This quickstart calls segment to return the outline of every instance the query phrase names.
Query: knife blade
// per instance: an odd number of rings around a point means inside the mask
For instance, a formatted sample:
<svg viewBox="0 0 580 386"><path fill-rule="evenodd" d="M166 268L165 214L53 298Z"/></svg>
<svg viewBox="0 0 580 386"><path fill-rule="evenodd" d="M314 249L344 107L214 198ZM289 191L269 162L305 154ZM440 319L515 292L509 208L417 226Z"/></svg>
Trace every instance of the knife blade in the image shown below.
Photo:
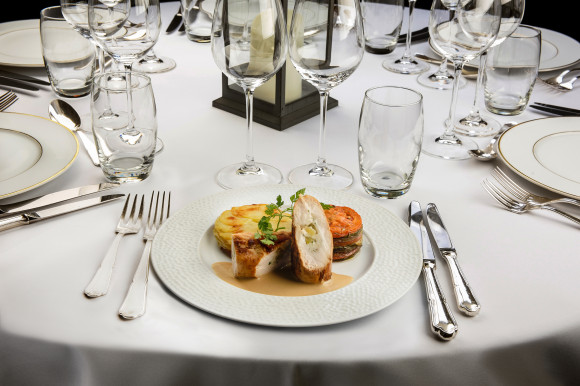
<svg viewBox="0 0 580 386"><path fill-rule="evenodd" d="M113 201L125 196L124 194L116 194L112 195L107 195L64 204L58 206L35 210L7 217L0 218L0 231L2 231L24 225L26 225L40 221L57 216L69 213L83 209Z"/></svg>
<svg viewBox="0 0 580 386"><path fill-rule="evenodd" d="M13 72L1 69L0 70L0 75L6 78L10 78L27 82L35 83L37 84L50 86L50 82L35 78L34 77L23 74Z"/></svg>
<svg viewBox="0 0 580 386"><path fill-rule="evenodd" d="M0 205L0 218L21 212L54 204L62 203L69 200L85 196L89 194L105 191L114 188L119 187L120 183L102 183L83 186L69 189L21 201L9 204Z"/></svg>
<svg viewBox="0 0 580 386"><path fill-rule="evenodd" d="M1 76L0 77L0 85L1 85L18 88L33 91L37 91L40 89L39 88L28 83L23 82Z"/></svg>
<svg viewBox="0 0 580 386"><path fill-rule="evenodd" d="M450 340L454 338L458 330L457 324L453 315L447 304L446 300L441 290L435 273L436 265L435 257L432 249L430 239L424 224L423 215L420 204L416 201L412 201L409 206L409 221L410 229L415 235L422 247L423 259L423 266L422 268L429 308L431 328L432 332L440 338L444 340Z"/></svg>
<svg viewBox="0 0 580 386"><path fill-rule="evenodd" d="M461 312L469 316L474 316L478 314L481 307L474 296L469 284L466 279L457 261L457 254L449 236L448 232L443 223L438 210L435 204L429 203L426 210L427 216L427 222L434 240L441 254L448 264L452 280L457 306Z"/></svg>
<svg viewBox="0 0 580 386"><path fill-rule="evenodd" d="M576 110L574 109L556 106L552 105L548 105L539 103L535 103L530 105L531 108L544 112L554 114L560 116L580 116L580 110Z"/></svg>
<svg viewBox="0 0 580 386"><path fill-rule="evenodd" d="M176 30L180 25L183 21L182 12L182 7L180 7L178 11L173 18L170 23L167 29L166 28L166 33L170 33Z"/></svg>

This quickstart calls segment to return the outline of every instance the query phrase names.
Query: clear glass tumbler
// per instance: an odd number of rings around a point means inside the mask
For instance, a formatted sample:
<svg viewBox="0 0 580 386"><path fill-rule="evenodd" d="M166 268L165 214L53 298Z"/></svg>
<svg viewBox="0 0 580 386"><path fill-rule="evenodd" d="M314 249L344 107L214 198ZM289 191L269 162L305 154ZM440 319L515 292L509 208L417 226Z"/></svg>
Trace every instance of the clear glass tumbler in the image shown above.
<svg viewBox="0 0 580 386"><path fill-rule="evenodd" d="M423 136L423 97L419 92L406 88L390 86L370 88L366 91L361 110L358 137L358 148L360 175L363 187L370 195L379 198L396 198L406 193L410 188L420 156Z"/></svg>
<svg viewBox="0 0 580 386"><path fill-rule="evenodd" d="M118 182L136 182L144 180L150 175L156 154L157 132L156 106L150 78L144 74L138 73L132 73L130 87L119 85L120 79L124 81L130 78L123 77L124 72L118 73L107 73L96 76L92 82L91 100L92 128L98 152L101 169L108 180ZM137 141L124 141L122 135L130 123L142 134ZM133 98L127 98L127 92L131 92ZM128 106L128 101L132 101L132 106Z"/></svg>
<svg viewBox="0 0 580 386"><path fill-rule="evenodd" d="M499 45L490 49L486 63L483 82L485 106L490 112L501 115L516 115L522 113L527 106L539 71L541 47L541 31L536 28L522 25Z"/></svg>

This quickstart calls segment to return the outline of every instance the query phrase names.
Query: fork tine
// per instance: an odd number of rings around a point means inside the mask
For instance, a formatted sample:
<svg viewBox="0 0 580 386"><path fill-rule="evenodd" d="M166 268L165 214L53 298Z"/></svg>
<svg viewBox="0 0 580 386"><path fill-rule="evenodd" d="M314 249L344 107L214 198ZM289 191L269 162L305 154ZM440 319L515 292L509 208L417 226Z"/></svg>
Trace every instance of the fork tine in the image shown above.
<svg viewBox="0 0 580 386"><path fill-rule="evenodd" d="M517 198L521 200L526 200L530 193L522 188L518 185L511 179L500 169L497 166L492 172L493 177L507 190L511 193Z"/></svg>
<svg viewBox="0 0 580 386"><path fill-rule="evenodd" d="M5 110L17 101L18 98L16 94L12 94L5 100L0 104L0 111L4 111Z"/></svg>
<svg viewBox="0 0 580 386"><path fill-rule="evenodd" d="M493 198L501 205L507 208L509 206L507 202L506 202L497 195L493 186L487 179L481 182L484 188L492 198Z"/></svg>
<svg viewBox="0 0 580 386"><path fill-rule="evenodd" d="M486 181L488 186L494 194L497 200L505 206L509 208L510 209L514 209L517 204L517 202L500 189L495 186L494 184L487 180Z"/></svg>
<svg viewBox="0 0 580 386"><path fill-rule="evenodd" d="M138 221L141 223L144 210L144 203L145 197L146 196L142 195L141 200L141 202L138 215Z"/></svg>
<svg viewBox="0 0 580 386"><path fill-rule="evenodd" d="M120 215L122 221L125 218L128 207L128 205L130 201L131 194L129 193L127 196L126 200L124 204L124 206L122 210L121 217Z"/></svg>

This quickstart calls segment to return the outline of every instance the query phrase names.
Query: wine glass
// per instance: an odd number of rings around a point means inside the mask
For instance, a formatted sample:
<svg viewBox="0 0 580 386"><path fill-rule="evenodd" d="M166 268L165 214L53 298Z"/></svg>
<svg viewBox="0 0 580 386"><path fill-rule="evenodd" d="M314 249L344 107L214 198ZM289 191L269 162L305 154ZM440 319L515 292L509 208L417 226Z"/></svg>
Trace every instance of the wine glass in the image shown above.
<svg viewBox="0 0 580 386"><path fill-rule="evenodd" d="M449 61L447 58L444 58L442 63L436 71L432 73L425 72L421 74L417 77L417 81L422 85L427 87L434 88L440 90L452 90L454 78L455 78L453 73L449 71L448 67ZM460 83L459 87L462 87L467 83L463 77L460 77Z"/></svg>
<svg viewBox="0 0 580 386"><path fill-rule="evenodd" d="M454 125L456 102L460 74L465 63L475 58L487 49L497 37L500 25L501 11L501 0L434 0L430 11L429 30L431 40L437 51L441 53L453 63L455 77L448 119L444 122L445 128L444 134L432 137L427 136L423 143L423 151L427 154L447 159L469 159L468 149L477 147L474 143L468 144L469 140L457 137L453 131Z"/></svg>
<svg viewBox="0 0 580 386"><path fill-rule="evenodd" d="M88 18L90 31L97 44L117 61L124 66L126 79L119 83L127 87L127 104L130 110L128 116L128 124L121 136L124 141L129 144L138 144L143 135L134 125L134 117L132 111L131 74L133 62L142 56L154 45L158 38L161 24L159 0L89 0L89 7Z"/></svg>
<svg viewBox="0 0 580 386"><path fill-rule="evenodd" d="M246 159L243 163L226 166L217 173L217 183L225 188L260 185L270 183L281 183L283 174L275 167L262 163L255 162L253 154L253 97L255 89L272 77L285 63L288 45L286 20L280 0L217 0L212 22L211 47L213 58L220 70L232 81L242 88L246 102L246 124L247 128L246 145Z"/></svg>
<svg viewBox="0 0 580 386"><path fill-rule="evenodd" d="M289 52L292 63L303 78L318 89L320 97L320 124L318 157L316 162L295 168L289 174L290 182L300 185L322 186L338 189L348 188L353 183L353 176L349 171L339 166L327 164L325 152L325 141L327 102L330 90L344 81L356 70L363 56L365 44L360 4L358 0L296 0L290 31L290 45ZM317 25L308 25L304 22L311 15L318 15Z"/></svg>
<svg viewBox="0 0 580 386"><path fill-rule="evenodd" d="M88 0L60 0L62 13L65 19L73 28L85 38L91 41L95 46L97 53L97 60L98 58L97 66L99 71L104 71L105 65L104 56L104 52L95 41L92 37L91 34L88 21Z"/></svg>
<svg viewBox="0 0 580 386"><path fill-rule="evenodd" d="M455 122L455 131L460 134L470 136L491 136L499 132L501 125L498 121L480 112L479 105L479 100L483 79L483 74L487 59L487 49L480 56L475 94L473 105L468 115ZM499 31L496 39L491 46L492 47L499 45L510 35L515 31L520 24L524 13L525 4L525 0L503 0L501 6L501 22Z"/></svg>
<svg viewBox="0 0 580 386"><path fill-rule="evenodd" d="M411 55L410 48L412 35L411 26L413 17L413 13L416 2L416 0L408 0L409 5L408 20L408 29L406 37L406 47L403 56L395 60L385 60L383 63L383 67L388 70L396 73L405 74L419 74L429 70L429 64L417 60Z"/></svg>
<svg viewBox="0 0 580 386"><path fill-rule="evenodd" d="M164 56L158 57L154 51L152 47L144 56L133 64L133 69L140 72L149 73L160 73L169 71L176 67L176 62L171 58Z"/></svg>

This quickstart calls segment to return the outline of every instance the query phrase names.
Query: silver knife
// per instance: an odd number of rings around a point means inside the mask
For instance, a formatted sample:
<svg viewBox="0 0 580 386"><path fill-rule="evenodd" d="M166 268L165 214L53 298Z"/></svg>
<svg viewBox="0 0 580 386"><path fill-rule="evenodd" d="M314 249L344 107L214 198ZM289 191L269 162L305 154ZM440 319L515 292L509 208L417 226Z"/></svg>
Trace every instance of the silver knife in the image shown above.
<svg viewBox="0 0 580 386"><path fill-rule="evenodd" d="M36 91L40 90L39 88L28 83L0 76L0 85L18 88L32 91Z"/></svg>
<svg viewBox="0 0 580 386"><path fill-rule="evenodd" d="M43 85L50 86L50 82L32 77L27 75L13 72L1 69L0 70L0 76L4 77L23 81Z"/></svg>
<svg viewBox="0 0 580 386"><path fill-rule="evenodd" d="M103 191L114 188L119 187L120 183L102 183L100 184L96 184L73 188L33 198L15 203L0 205L0 218L8 215L26 211L32 209L54 204L61 203L68 200L81 197L90 194Z"/></svg>
<svg viewBox="0 0 580 386"><path fill-rule="evenodd" d="M166 33L170 33L172 32L179 27L183 20L182 13L182 7L180 7L178 11L175 15L173 19L171 21L167 29L166 28Z"/></svg>
<svg viewBox="0 0 580 386"><path fill-rule="evenodd" d="M424 224L423 215L420 204L416 201L412 201L409 206L409 223L411 231L414 233L422 247L423 259L423 265L422 269L429 306L431 329L438 337L444 340L450 340L454 338L458 330L457 324L454 317L449 308L442 292L435 274L436 263L434 254L431 246L430 239Z"/></svg>
<svg viewBox="0 0 580 386"><path fill-rule="evenodd" d="M29 224L46 219L94 206L113 201L125 196L124 194L116 194L114 195L107 195L93 198L89 198L81 201L73 202L57 206L44 209L33 210L28 212L1 218L0 219L0 231L2 231L16 227Z"/></svg>
<svg viewBox="0 0 580 386"><path fill-rule="evenodd" d="M427 216L427 221L435 242L441 254L445 259L449 267L458 308L463 313L469 316L474 316L478 314L481 307L474 295L457 262L457 254L435 204L429 203L426 210Z"/></svg>

